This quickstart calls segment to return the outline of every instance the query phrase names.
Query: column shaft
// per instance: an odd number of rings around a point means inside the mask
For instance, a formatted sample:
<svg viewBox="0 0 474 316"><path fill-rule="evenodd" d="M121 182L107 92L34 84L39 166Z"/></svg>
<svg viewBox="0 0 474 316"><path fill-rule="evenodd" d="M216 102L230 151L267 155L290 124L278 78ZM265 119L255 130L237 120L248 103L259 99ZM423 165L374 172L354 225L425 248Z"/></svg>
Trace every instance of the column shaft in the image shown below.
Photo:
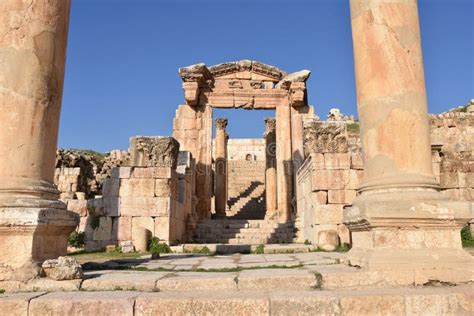
<svg viewBox="0 0 474 316"><path fill-rule="evenodd" d="M377 188L404 186L422 187L436 187L436 183L432 170L430 141L426 94L417 6L416 0L380 1L370 1L351 0L351 11L359 118L361 123L361 138L364 151L365 169L365 177L361 186L362 190Z"/></svg>
<svg viewBox="0 0 474 316"><path fill-rule="evenodd" d="M272 218L276 214L277 206L277 183L276 160L276 150L275 119L269 118L265 118L266 131L264 135L265 139L266 160L265 179L266 208L266 216Z"/></svg>
<svg viewBox="0 0 474 316"><path fill-rule="evenodd" d="M277 148L276 152L277 160L277 185L278 195L277 195L279 219L282 222L287 222L291 220L291 209L292 187L292 176L293 170L292 161L291 138L291 121L290 108L289 104L282 104L276 108L276 140Z"/></svg>
<svg viewBox="0 0 474 316"><path fill-rule="evenodd" d="M2 112L0 116L0 232L2 238L0 253L0 279L19 279L32 277L36 272L33 268L18 274L12 273L15 269L66 253L68 235L73 230L78 219L75 214L64 211L65 205L58 201L59 193L53 185L59 118L62 98L70 1L37 1L3 0L0 6L0 22L2 33L0 40L0 105Z"/></svg>
<svg viewBox="0 0 474 316"><path fill-rule="evenodd" d="M216 181L215 188L215 211L217 217L225 217L226 213L227 195L227 137L225 129L227 125L227 119L223 118L217 118L216 121L216 125L215 164L215 171L216 175L215 177Z"/></svg>

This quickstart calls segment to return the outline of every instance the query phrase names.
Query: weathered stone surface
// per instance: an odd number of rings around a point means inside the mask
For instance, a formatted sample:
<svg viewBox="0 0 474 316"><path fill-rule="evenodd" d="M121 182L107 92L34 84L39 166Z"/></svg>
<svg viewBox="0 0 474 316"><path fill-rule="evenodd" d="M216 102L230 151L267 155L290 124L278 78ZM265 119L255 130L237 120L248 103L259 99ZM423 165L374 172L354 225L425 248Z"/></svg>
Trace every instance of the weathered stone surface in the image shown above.
<svg viewBox="0 0 474 316"><path fill-rule="evenodd" d="M235 273L201 273L183 272L169 277L158 280L156 286L161 291L206 291L237 291L237 285L235 281L237 274Z"/></svg>
<svg viewBox="0 0 474 316"><path fill-rule="evenodd" d="M131 166L146 167L169 167L173 169L176 168L179 149L179 144L173 137L153 137L135 136L130 139L130 160Z"/></svg>
<svg viewBox="0 0 474 316"><path fill-rule="evenodd" d="M82 268L80 264L74 259L70 257L59 257L58 259L54 259L43 261L42 268L45 273L47 277L58 281L65 280L81 279L83 275Z"/></svg>
<svg viewBox="0 0 474 316"><path fill-rule="evenodd" d="M29 315L28 312L29 301L34 298L45 294L41 292L37 292L35 293L28 293L6 294L2 294L0 297L0 314L7 316L25 316Z"/></svg>
<svg viewBox="0 0 474 316"><path fill-rule="evenodd" d="M304 126L304 144L305 156L311 153L346 153L348 149L346 125L338 123L323 123L319 121L309 121Z"/></svg>
<svg viewBox="0 0 474 316"><path fill-rule="evenodd" d="M29 315L115 315L134 316L134 302L139 293L135 292L116 291L110 292L85 292L74 292L52 293L42 296L32 300L29 305Z"/></svg>
<svg viewBox="0 0 474 316"><path fill-rule="evenodd" d="M249 270L243 271L239 274L238 285L239 290L270 290L275 288L298 289L310 289L315 280L315 276L307 271L303 270L296 270L288 269L286 270L272 269L270 270Z"/></svg>
<svg viewBox="0 0 474 316"><path fill-rule="evenodd" d="M150 272L152 271L142 272L137 271L129 272L118 272L114 271L109 273L103 273L99 276L84 280L80 288L87 291L115 291L119 290L124 291L140 291L149 292L157 290L155 286L156 282L167 275L169 273L161 272Z"/></svg>

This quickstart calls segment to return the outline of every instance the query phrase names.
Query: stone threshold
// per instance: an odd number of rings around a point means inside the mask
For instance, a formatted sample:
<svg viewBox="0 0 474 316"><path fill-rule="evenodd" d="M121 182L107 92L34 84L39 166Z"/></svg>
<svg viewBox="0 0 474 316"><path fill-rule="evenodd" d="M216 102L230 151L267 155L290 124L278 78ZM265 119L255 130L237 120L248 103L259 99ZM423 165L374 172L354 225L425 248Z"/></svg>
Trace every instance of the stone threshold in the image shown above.
<svg viewBox="0 0 474 316"><path fill-rule="evenodd" d="M235 291L198 291L151 293L135 291L86 291L45 293L45 292L7 294L0 295L0 309L4 315L69 315L163 315L286 315L354 315L384 314L403 315L416 315L420 314L431 315L472 315L474 311L474 294L470 285L451 287L433 287L360 290L356 291L340 290L336 291L320 290L301 290Z"/></svg>

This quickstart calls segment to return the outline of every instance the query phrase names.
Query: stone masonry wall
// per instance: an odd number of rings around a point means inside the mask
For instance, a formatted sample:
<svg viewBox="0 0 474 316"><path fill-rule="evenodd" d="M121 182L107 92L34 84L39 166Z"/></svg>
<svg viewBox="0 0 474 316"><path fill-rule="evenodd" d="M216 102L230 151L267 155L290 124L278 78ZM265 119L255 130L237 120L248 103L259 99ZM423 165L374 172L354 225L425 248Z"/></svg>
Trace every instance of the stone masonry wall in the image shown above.
<svg viewBox="0 0 474 316"><path fill-rule="evenodd" d="M344 207L351 205L356 195L356 190L363 175L363 162L358 127L357 123L342 120L335 122L307 122L305 126L305 161L298 171L296 178L297 200L297 210L295 225L298 229L297 237L299 242L309 241L321 247L333 243L350 243L349 231L342 224L342 212ZM434 173L440 183L443 193L454 199L474 201L474 113L467 108L436 115L430 115L432 142L432 153Z"/></svg>

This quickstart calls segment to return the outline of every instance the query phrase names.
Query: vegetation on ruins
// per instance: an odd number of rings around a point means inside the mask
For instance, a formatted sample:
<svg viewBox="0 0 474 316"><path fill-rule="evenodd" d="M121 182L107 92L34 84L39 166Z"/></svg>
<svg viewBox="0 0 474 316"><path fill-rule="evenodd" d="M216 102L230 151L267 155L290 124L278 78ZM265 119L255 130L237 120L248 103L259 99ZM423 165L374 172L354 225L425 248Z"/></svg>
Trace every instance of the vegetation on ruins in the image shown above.
<svg viewBox="0 0 474 316"><path fill-rule="evenodd" d="M100 217L95 216L91 216L90 222L89 223L92 229L94 230L98 228L99 228L100 224Z"/></svg>
<svg viewBox="0 0 474 316"><path fill-rule="evenodd" d="M149 245L149 251L152 255L152 259L156 259L159 258L161 253L171 253L172 251L170 247L165 243L160 243L160 239L157 237L153 237Z"/></svg>
<svg viewBox="0 0 474 316"><path fill-rule="evenodd" d="M83 248L85 244L85 233L83 232L73 231L70 235L68 239L68 244L72 247L79 248Z"/></svg>
<svg viewBox="0 0 474 316"><path fill-rule="evenodd" d="M264 250L265 246L262 244L260 245L258 245L255 250L255 254L264 254Z"/></svg>
<svg viewBox="0 0 474 316"><path fill-rule="evenodd" d="M463 247L474 247L474 239L471 233L469 225L465 225L461 231L461 235L462 243Z"/></svg>

